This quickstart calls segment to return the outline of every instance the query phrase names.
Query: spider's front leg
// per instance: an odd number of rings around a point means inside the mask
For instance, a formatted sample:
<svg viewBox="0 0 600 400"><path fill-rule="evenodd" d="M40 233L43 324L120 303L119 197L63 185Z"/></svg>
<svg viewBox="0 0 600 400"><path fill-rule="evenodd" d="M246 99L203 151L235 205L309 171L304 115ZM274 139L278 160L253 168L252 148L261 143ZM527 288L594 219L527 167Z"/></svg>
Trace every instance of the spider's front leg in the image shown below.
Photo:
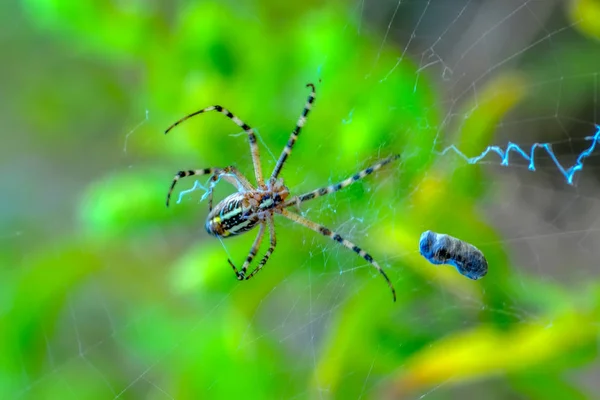
<svg viewBox="0 0 600 400"><path fill-rule="evenodd" d="M307 201L333 193L338 191L368 176L377 171L386 165L400 158L399 153L388 157L362 170L342 181L335 184L320 188L304 194L290 198L284 203L284 207L295 206L299 208L301 204Z"/></svg>
<svg viewBox="0 0 600 400"><path fill-rule="evenodd" d="M323 226L285 209L277 211L283 216L291 220L312 230L332 239L348 249L352 250L370 264L382 275L386 282L392 293L394 303L396 300L396 292L394 287L387 275L371 255L353 243L345 239L335 232Z"/></svg>
<svg viewBox="0 0 600 400"><path fill-rule="evenodd" d="M173 123L170 127L166 129L165 134L166 134L175 127L188 119L200 114L211 111L217 111L223 114L246 132L249 140L257 184L261 188L264 184L264 180L260 163L260 157L255 132L252 128L225 108L219 105L215 105L197 111L188 115Z"/></svg>
<svg viewBox="0 0 600 400"><path fill-rule="evenodd" d="M242 280L247 279L245 275L248 267L250 265L257 253L265 233L265 223L260 223L259 231L252 246L248 255L242 267L239 271L233 262L229 258L228 261L232 267L235 273L238 280Z"/></svg>
<svg viewBox="0 0 600 400"><path fill-rule="evenodd" d="M311 88L311 92L308 98L304 108L297 122L296 126L292 132L289 139L280 156L269 180L270 184L273 185L278 177L282 169L285 162L290 154L305 123L308 115L312 107L312 105L315 99L315 85L309 82L306 86Z"/></svg>

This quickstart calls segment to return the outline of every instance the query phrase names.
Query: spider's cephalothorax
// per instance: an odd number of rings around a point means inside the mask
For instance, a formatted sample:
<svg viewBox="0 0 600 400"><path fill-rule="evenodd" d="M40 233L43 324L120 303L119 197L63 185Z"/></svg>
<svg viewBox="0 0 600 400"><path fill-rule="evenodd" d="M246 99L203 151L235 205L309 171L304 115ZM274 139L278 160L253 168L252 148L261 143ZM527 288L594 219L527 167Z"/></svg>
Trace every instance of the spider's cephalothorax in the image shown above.
<svg viewBox="0 0 600 400"><path fill-rule="evenodd" d="M324 187L299 195L289 197L289 191L279 176L285 162L290 154L304 124L315 98L315 85L307 84L311 91L302 113L283 150L269 179L266 183L261 168L259 150L253 129L222 106L216 105L194 112L176 122L164 132L167 133L174 127L191 117L209 111L217 111L228 117L248 134L256 181L256 188L233 166L222 168L208 168L195 170L179 171L174 178L167 196L167 207L174 188L179 179L190 176L201 175L210 175L208 197L209 213L205 226L208 233L219 238L225 238L241 234L259 225L259 231L244 263L239 271L232 261L228 260L239 280L249 279L262 269L275 249L276 240L273 216L278 214L325 236L329 237L357 254L379 271L386 281L396 301L395 289L386 274L372 256L351 242L325 227L286 209L292 206L298 206L307 201L338 191L371 174L387 164L398 159L399 155L390 156L336 184ZM238 188L237 192L225 198L213 210L212 191L213 186L219 179L223 179ZM268 226L271 245L254 270L247 275L247 271L258 251Z"/></svg>
<svg viewBox="0 0 600 400"><path fill-rule="evenodd" d="M280 207L289 195L288 189L281 184L275 186L273 189L265 191L253 191L242 193L235 193L227 197L215 206L215 208L208 214L205 226L207 232L215 237L225 238L237 235L248 231L255 227L260 221L266 221L270 211L275 208Z"/></svg>

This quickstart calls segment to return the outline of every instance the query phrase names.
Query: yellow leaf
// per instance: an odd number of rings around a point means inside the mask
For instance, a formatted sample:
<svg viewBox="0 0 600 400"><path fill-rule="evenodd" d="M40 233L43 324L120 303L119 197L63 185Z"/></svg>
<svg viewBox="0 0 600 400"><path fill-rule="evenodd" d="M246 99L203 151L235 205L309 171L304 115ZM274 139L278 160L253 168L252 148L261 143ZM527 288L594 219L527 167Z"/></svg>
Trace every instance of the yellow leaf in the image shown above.
<svg viewBox="0 0 600 400"><path fill-rule="evenodd" d="M398 394L419 388L437 385L442 383L466 381L506 373L516 372L544 363L594 339L598 333L598 327L591 315L568 312L558 317L550 318L534 323L524 323L509 331L501 331L491 326L483 325L468 331L460 332L442 339L412 356L397 373L391 386L392 391Z"/></svg>
<svg viewBox="0 0 600 400"><path fill-rule="evenodd" d="M600 1L596 0L572 0L569 5L569 9L568 11L570 19L575 23L575 27L582 33L587 36L596 39L600 39Z"/></svg>

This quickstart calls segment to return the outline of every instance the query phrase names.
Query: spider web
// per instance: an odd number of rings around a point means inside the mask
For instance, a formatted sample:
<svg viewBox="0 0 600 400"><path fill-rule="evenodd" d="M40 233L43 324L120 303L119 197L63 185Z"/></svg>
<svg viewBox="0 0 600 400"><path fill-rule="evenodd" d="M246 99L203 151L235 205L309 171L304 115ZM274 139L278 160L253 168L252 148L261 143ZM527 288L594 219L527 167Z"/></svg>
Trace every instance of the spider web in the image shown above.
<svg viewBox="0 0 600 400"><path fill-rule="evenodd" d="M478 181L476 189L486 193L477 202L483 218L500 232L500 240L476 243L481 250L500 244L510 257L511 277L526 287L532 276L576 291L583 281L597 279L598 208L597 153L590 151L597 128L599 63L577 64L561 51L566 42L582 41L577 22L569 19L562 1L506 0L502 1L430 0L362 2L349 6L347 29L355 29L358 37L381 30L381 50L373 60L373 71L385 61L381 54L390 43L397 47L397 62L386 65L383 76L367 76L376 85L385 86L405 61L419 65L414 90L428 78L442 94L435 105L444 112L429 151L431 158L454 170L452 180L483 166L485 178ZM214 285L233 274L220 277L226 255L238 260L250 245L252 237L235 245L206 239L197 249L219 267L195 276L185 260L169 271L144 270L144 265L155 265L154 257L165 258L196 243L200 224L181 230L176 238L165 235L162 246L149 253L142 242L131 242L133 253L119 265L104 265L83 284L66 290L66 307L59 310L55 323L39 326L46 338L41 374L26 369L16 378L19 398L39 398L40 394L67 393L76 398L87 392L99 398L185 399L187 394L176 392L177 379L198 379L194 386L205 397L220 397L226 385L260 385L270 380L280 380L290 398L316 397L296 376L310 376L327 358L332 335L338 325L340 312L367 294L378 293L377 302L391 301L381 277L366 263L334 242L280 218L276 223L279 251L285 253L296 245L307 251L304 258L288 260L274 258L253 282L229 285L223 295L200 300L192 295L194 279ZM402 164L343 191L306 204L302 214L333 229L372 253L398 286L405 279L418 282L411 291L436 294L436 301L411 306L399 304L398 318L423 330L433 329L462 309L464 327L477 323L477 310L526 323L543 319L543 313L506 293L512 304L489 304L471 291L448 292L437 278L417 280L401 260L417 254L418 235L414 237L415 247L393 252L374 247L373 234L383 225L404 219L395 204L403 202L399 192L389 188L402 177ZM546 59L546 69L515 84L533 99L508 110L494 125L490 143L475 151L457 136L468 118L486 105L482 96L492 81L515 70L533 71L536 59ZM117 143L109 143L111 157L95 175L108 171L135 170L139 163L127 143L155 140L150 128L154 111L143 105L129 115ZM354 397L374 397L381 383L393 376L381 373L389 359L389 347L373 352L370 368L353 370L339 378L338 386L361 384ZM188 352L210 364L219 362L208 346L217 346L225 356L244 355L230 365L240 370L221 372L220 378L195 376L180 363L191 363ZM417 390L416 398L441 398L486 392L490 388L476 382L461 387L444 382ZM6 218L0 237L6 249L18 241L31 241L46 234L19 225ZM258 130L265 165L273 166L283 144L269 138L274 127L264 120ZM274 351L290 360L288 368L253 371L252 351L267 355ZM600 393L597 359L573 378L585 393ZM318 182L303 165L290 161L285 172L303 190L312 190ZM475 160L490 145L505 152L511 142L527 156L535 145L549 146L535 151L534 162L513 152L508 160L493 153ZM355 170L339 171L334 155L329 183L334 183L369 165L357 155ZM151 282L142 287L122 286L119 281L137 273ZM255 306L232 305L251 284ZM410 194L426 193L428 174L408 188ZM198 204L203 190L182 195L182 204ZM330 397L330 384L315 382L317 396ZM79 191L63 181L51 186L66 193ZM492 386L507 398L514 394L497 381ZM360 210L344 198L359 195L363 198ZM221 183L215 190L215 199L232 192ZM339 125L353 123L359 104ZM570 175L563 173L580 161L583 168ZM4 188L20 187L7 174ZM6 159L11 171L17 163L7 150ZM154 325L171 322L159 335ZM129 296L143 298L138 304L128 304ZM47 207L68 216L65 207ZM84 387L70 377L81 374ZM433 228L424 218L421 231ZM300 243L288 243L286 237L300 238ZM51 182L62 173L49 172ZM158 302L152 295L153 289L161 294ZM316 132L307 125L305 136ZM171 370L188 378L172 377ZM493 281L483 290L495 290ZM252 164L249 156L239 163ZM399 353L405 343L395 344ZM28 201L25 195L14 201ZM229 134L240 135L233 127ZM319 68L328 69L326 60Z"/></svg>

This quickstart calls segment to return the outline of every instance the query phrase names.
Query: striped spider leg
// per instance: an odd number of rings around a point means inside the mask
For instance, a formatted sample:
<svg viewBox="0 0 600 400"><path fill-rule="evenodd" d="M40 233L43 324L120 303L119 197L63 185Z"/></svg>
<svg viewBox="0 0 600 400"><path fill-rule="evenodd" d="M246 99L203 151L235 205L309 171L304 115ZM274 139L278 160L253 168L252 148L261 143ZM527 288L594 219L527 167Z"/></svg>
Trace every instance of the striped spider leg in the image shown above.
<svg viewBox="0 0 600 400"><path fill-rule="evenodd" d="M285 209L285 207L298 206L304 202L336 192L346 187L371 174L386 165L398 159L401 155L394 155L384 159L369 167L338 183L317 189L299 196L295 196L291 198L284 203L284 207L276 211L285 217L312 230L330 238L356 253L375 268L376 268L386 281L392 293L394 302L396 301L396 293L394 288L386 273L373 258L372 256L353 243L345 239L335 232L323 226Z"/></svg>
<svg viewBox="0 0 600 400"><path fill-rule="evenodd" d="M285 202L285 207L295 205L299 206L301 203L336 192L371 174L386 165L400 158L399 154L390 156L369 167L362 170L350 177L336 184L322 187L298 196L295 196Z"/></svg>
<svg viewBox="0 0 600 400"><path fill-rule="evenodd" d="M165 134L166 134L175 127L190 118L206 112L215 110L223 114L233 121L237 125L243 129L248 134L256 180L258 187L264 186L264 180L261 167L259 150L255 133L251 127L234 115L227 109L219 105L215 105L197 111L190 114L173 123L170 127L165 130Z"/></svg>
<svg viewBox="0 0 600 400"><path fill-rule="evenodd" d="M223 169L219 168L209 168L193 170L180 171L175 175L167 195L166 205L168 208L173 190L179 180L186 177L193 176L211 175L209 182L210 182L208 197L209 211L212 211L212 188L215 182L221 177L226 181L230 183L237 188L240 184L244 190L253 190L252 186L246 178L233 166L230 166Z"/></svg>
<svg viewBox="0 0 600 400"><path fill-rule="evenodd" d="M285 162L290 154L303 126L310 111L315 98L315 88L314 84L310 83L305 86L311 88L311 92L308 98L302 113L298 120L295 128L292 132L289 139L280 156L273 171L269 181L271 185L274 185L282 169Z"/></svg>
<svg viewBox="0 0 600 400"><path fill-rule="evenodd" d="M248 134L257 185L256 189L235 167L217 168L209 168L196 170L180 171L175 175L167 196L167 207L175 186L180 178L197 175L210 175L209 200L209 213L204 227L209 234L219 238L225 238L239 235L259 225L259 230L248 255L241 268L239 270L232 261L228 260L238 280L246 280L252 278L264 267L276 246L276 236L273 215L278 214L330 238L356 253L368 262L382 274L391 290L395 302L396 298L395 289L383 270L369 254L351 242L325 227L287 210L286 207L297 206L306 201L338 191L367 176L400 157L397 155L386 158L346 179L337 184L317 189L307 193L289 198L290 192L279 175L305 123L315 98L315 85L308 83L311 91L301 115L284 148L266 185L262 174L258 147L253 129L222 106L215 105L190 114L176 122L167 129L165 134L182 122L196 115L213 110L221 112L243 129ZM217 204L213 210L212 203L212 188L221 177L239 190L228 196ZM256 267L248 274L246 274L258 251L268 227L271 245Z"/></svg>
<svg viewBox="0 0 600 400"><path fill-rule="evenodd" d="M245 274L247 270L257 253L264 234L265 227L265 223L260 224L259 232L253 244L249 254L239 272L234 263L229 258L228 261L239 280L248 280L257 274L264 266L275 249L276 243L276 239L274 223L272 215L269 215L266 223L269 229L270 239L270 246L256 268L248 275Z"/></svg>

